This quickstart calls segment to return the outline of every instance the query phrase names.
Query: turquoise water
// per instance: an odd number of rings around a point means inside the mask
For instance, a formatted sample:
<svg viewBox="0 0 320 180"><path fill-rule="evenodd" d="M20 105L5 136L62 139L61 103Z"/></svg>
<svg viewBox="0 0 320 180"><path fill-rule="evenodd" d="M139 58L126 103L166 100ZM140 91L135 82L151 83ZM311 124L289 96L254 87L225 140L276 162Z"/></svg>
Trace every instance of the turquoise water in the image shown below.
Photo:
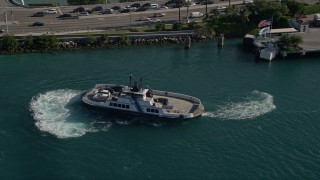
<svg viewBox="0 0 320 180"><path fill-rule="evenodd" d="M190 50L185 51L181 45L151 46L116 49L83 50L68 52L0 56L0 67L0 179L6 179L318 179L320 175L320 122L319 68L320 62L318 57L258 63L254 62L253 54L245 52L241 49L241 40L227 40L224 49L218 49L215 42L194 43ZM79 99L80 93L98 83L111 83L128 84L128 74L133 74L136 79L143 77L144 84L156 89L177 92L192 95L201 99L206 111L202 117L180 124L168 124L160 122L148 122L148 118L117 116L90 109L82 105Z"/></svg>

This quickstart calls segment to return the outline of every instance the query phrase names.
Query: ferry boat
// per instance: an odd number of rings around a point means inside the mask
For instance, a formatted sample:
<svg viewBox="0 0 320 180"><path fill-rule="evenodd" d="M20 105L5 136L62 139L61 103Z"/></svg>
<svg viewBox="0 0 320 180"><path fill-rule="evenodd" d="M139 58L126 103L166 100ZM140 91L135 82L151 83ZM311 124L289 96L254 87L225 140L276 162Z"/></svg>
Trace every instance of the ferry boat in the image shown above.
<svg viewBox="0 0 320 180"><path fill-rule="evenodd" d="M141 78L139 87L135 80L133 87L131 84L132 76L130 76L130 82L128 86L111 84L98 84L94 87L84 93L81 99L86 104L95 107L102 108L106 110L115 111L125 113L140 115L154 116L162 118L171 118L188 119L197 117L202 115L204 111L204 107L201 103L200 99L187 95L171 92L156 90L146 88L142 88L142 80Z"/></svg>

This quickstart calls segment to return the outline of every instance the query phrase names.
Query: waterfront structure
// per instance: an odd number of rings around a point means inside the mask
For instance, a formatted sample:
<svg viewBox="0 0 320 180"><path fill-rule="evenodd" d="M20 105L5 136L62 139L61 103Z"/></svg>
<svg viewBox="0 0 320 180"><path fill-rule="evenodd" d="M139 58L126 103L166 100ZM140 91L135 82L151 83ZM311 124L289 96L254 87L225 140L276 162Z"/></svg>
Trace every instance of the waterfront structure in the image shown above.
<svg viewBox="0 0 320 180"><path fill-rule="evenodd" d="M84 93L82 97L82 101L86 104L91 106L100 108L111 111L131 114L152 116L164 118L181 119L188 119L197 117L202 115L204 111L204 107L201 103L200 99L187 95L170 92L148 89L142 88L141 81L139 87L136 81L132 87L131 84L131 75L130 80L129 86L118 85L112 84L98 84L93 88Z"/></svg>
<svg viewBox="0 0 320 180"><path fill-rule="evenodd" d="M308 32L309 28L309 23L307 19L307 18L308 17L303 14L296 13L292 18L290 21L290 23L297 31L302 32Z"/></svg>

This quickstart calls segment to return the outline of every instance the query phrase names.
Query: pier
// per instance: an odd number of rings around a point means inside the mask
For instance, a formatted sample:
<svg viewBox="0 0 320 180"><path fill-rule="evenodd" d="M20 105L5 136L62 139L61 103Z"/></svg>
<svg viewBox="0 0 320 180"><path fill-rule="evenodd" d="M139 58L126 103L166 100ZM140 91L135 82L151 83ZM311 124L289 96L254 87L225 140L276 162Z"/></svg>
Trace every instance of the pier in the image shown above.
<svg viewBox="0 0 320 180"><path fill-rule="evenodd" d="M303 41L300 45L299 44L300 49L296 51L289 51L279 50L276 55L284 58L288 56L297 56L295 55L301 56L308 55L314 53L319 53L320 51L320 38L319 34L320 32L320 28L314 27L310 27L312 28L309 28L308 32L297 32L293 30L293 28L278 29L278 30L275 29L272 33L271 38L257 38L251 35L246 35L243 40L243 44L246 46L253 45L260 53L260 50L265 49L268 47L268 43L272 43L277 46L277 42L281 35L287 33L293 33L298 35L302 37ZM270 61L273 59L269 59Z"/></svg>

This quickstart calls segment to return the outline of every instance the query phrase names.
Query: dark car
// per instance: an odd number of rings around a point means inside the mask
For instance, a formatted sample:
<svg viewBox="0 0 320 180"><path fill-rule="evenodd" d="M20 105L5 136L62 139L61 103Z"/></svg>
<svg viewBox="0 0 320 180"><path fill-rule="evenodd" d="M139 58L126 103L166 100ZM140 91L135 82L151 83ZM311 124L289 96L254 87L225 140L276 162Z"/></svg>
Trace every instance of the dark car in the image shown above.
<svg viewBox="0 0 320 180"><path fill-rule="evenodd" d="M63 14L57 17L58 18L68 18L73 16L70 14Z"/></svg>
<svg viewBox="0 0 320 180"><path fill-rule="evenodd" d="M75 13L80 12L84 12L85 10L85 8L81 7L79 7L75 9L71 12Z"/></svg>
<svg viewBox="0 0 320 180"><path fill-rule="evenodd" d="M92 7L92 11L102 11L103 9L103 7L101 6L97 6L93 8Z"/></svg>
<svg viewBox="0 0 320 180"><path fill-rule="evenodd" d="M140 8L141 7L140 3L135 3L133 4L129 7L133 7Z"/></svg>
<svg viewBox="0 0 320 180"><path fill-rule="evenodd" d="M213 0L205 0L200 3L203 5L210 4L214 4Z"/></svg>
<svg viewBox="0 0 320 180"><path fill-rule="evenodd" d="M123 9L119 12L122 13L129 13L130 11L130 9Z"/></svg>
<svg viewBox="0 0 320 180"><path fill-rule="evenodd" d="M142 11L146 11L148 9L145 7L140 7L140 8L135 11L137 12Z"/></svg>
<svg viewBox="0 0 320 180"><path fill-rule="evenodd" d="M32 17L41 17L45 16L45 13L43 12L37 12L33 14Z"/></svg>
<svg viewBox="0 0 320 180"><path fill-rule="evenodd" d="M40 22L35 22L31 25L34 26L44 26L44 23Z"/></svg>
<svg viewBox="0 0 320 180"><path fill-rule="evenodd" d="M119 6L114 6L110 9L116 10L120 10L122 8Z"/></svg>
<svg viewBox="0 0 320 180"><path fill-rule="evenodd" d="M149 8L151 5L151 3L146 3L142 5L142 7Z"/></svg>

